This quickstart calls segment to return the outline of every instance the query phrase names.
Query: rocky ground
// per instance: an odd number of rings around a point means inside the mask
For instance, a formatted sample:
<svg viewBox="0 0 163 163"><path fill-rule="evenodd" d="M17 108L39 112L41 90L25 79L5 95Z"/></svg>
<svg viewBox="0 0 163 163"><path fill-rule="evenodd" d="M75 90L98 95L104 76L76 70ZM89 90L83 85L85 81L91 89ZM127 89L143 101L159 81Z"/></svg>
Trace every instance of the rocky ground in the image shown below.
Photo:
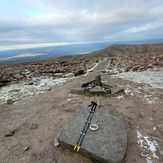
<svg viewBox="0 0 163 163"><path fill-rule="evenodd" d="M110 61L109 68L111 71L116 70L118 70L118 72L122 72L135 71L144 71L148 69L157 69L163 67L163 53L161 52L159 53L149 53L131 54L126 56L113 58Z"/></svg>
<svg viewBox="0 0 163 163"><path fill-rule="evenodd" d="M47 60L24 63L7 65L0 65L0 87L6 85L7 85L11 82L16 82L24 80L29 80L30 82L32 78L43 76L47 76L55 78L62 77L65 75L63 74L72 73L76 76L83 74L87 71L86 70L92 67L94 63L99 61L103 58L102 57L98 57L80 56L64 56L66 57L62 57L47 59Z"/></svg>
<svg viewBox="0 0 163 163"><path fill-rule="evenodd" d="M107 59L102 62L95 64L97 58L87 62L88 63L92 63L96 66L84 75L70 78L64 82L52 85L51 89L46 90L41 94L34 94L31 96L23 98L24 99L19 98L13 103L4 104L0 105L0 162L7 163L38 163L57 163L73 163L77 162L82 163L92 162L92 161L62 148L54 148L54 140L58 133L67 121L76 113L81 110L85 110L90 102L94 101L98 103L97 111L100 112L102 110L119 117L125 121L127 127L128 143L125 159L125 163L163 163L163 110L162 106L163 98L163 87L155 87L157 81L152 86L144 81L139 83L127 78L122 77L123 73L119 73L118 66L112 66L113 61L119 59ZM72 88L80 86L84 82L94 79L97 74L101 74L102 80L104 82L113 85L117 85L124 88L125 93L122 95L112 97L94 96L89 96L70 94ZM152 67L152 71L162 71L160 65L155 67ZM126 60L126 65L128 65L132 59L129 55ZM31 68L29 67L36 64L32 62L30 66L27 64L22 66ZM123 65L119 63L123 61L122 58L114 65ZM76 64L78 68L82 60L81 60ZM115 70L117 67L116 71L110 73L110 70ZM4 86L1 88L8 88L8 86ZM5 66L2 66L4 73ZM41 67L43 71L45 65Z"/></svg>
<svg viewBox="0 0 163 163"><path fill-rule="evenodd" d="M35 94L43 93L45 91L50 91L54 85L59 85L65 82L69 79L74 77L77 76L85 74L99 62L105 58L103 57L92 57L84 55L84 56L80 55L82 56L76 56L70 57L72 56L61 57L45 60L27 63L14 64L8 65L0 65L0 89L1 87L0 94L0 104L5 103L11 103L15 102L18 98L22 98L32 96Z"/></svg>

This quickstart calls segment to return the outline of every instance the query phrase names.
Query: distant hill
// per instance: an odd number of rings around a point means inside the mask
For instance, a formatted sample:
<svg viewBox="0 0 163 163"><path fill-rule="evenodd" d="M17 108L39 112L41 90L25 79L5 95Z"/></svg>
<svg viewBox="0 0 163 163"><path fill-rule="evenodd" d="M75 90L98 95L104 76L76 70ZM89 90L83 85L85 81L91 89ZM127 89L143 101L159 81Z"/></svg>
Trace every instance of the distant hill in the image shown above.
<svg viewBox="0 0 163 163"><path fill-rule="evenodd" d="M157 44L149 44L133 45L126 44L122 45L124 44L116 45L112 45L104 49L90 53L93 55L97 55L110 56L112 57L113 56L120 56L133 54L150 53L160 53L162 52L163 54L163 43L159 43Z"/></svg>

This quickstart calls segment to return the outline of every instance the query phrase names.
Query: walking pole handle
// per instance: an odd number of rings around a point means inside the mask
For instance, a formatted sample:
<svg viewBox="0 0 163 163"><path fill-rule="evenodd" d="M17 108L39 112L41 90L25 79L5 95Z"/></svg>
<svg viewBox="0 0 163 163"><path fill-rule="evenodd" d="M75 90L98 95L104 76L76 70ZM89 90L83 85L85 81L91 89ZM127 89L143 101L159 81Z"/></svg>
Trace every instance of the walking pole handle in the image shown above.
<svg viewBox="0 0 163 163"><path fill-rule="evenodd" d="M97 106L97 103L93 101L92 101L90 105L88 105L88 107L95 106Z"/></svg>

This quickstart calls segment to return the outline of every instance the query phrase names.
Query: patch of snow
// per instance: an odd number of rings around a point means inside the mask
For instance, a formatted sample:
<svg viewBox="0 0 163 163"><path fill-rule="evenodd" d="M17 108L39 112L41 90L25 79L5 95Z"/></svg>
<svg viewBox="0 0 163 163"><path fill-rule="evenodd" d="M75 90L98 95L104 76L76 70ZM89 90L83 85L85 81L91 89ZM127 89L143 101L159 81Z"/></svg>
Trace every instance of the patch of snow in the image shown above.
<svg viewBox="0 0 163 163"><path fill-rule="evenodd" d="M112 65L111 62L112 61L110 61L107 67L108 71L109 72L115 74L123 73L127 70L126 69L125 67L117 67L117 65Z"/></svg>
<svg viewBox="0 0 163 163"><path fill-rule="evenodd" d="M88 69L87 68L87 72L91 72L92 71L96 68L99 63L95 63L95 64L92 68Z"/></svg>
<svg viewBox="0 0 163 163"><path fill-rule="evenodd" d="M65 78L74 77L74 73L66 73L64 76Z"/></svg>
<svg viewBox="0 0 163 163"><path fill-rule="evenodd" d="M126 95L130 95L133 96L134 95L132 90L128 84L124 89L124 91Z"/></svg>
<svg viewBox="0 0 163 163"><path fill-rule="evenodd" d="M108 59L106 58L102 59L104 60L100 60L97 64L96 62L92 68L88 68L86 72L87 73L82 76L87 76L89 72L93 71L98 65L99 64L102 62L106 61Z"/></svg>
<svg viewBox="0 0 163 163"><path fill-rule="evenodd" d="M116 97L119 101L120 100L124 99L124 96L122 95L120 95Z"/></svg>
<svg viewBox="0 0 163 163"><path fill-rule="evenodd" d="M112 68L107 70L109 71L108 72L115 74L118 74L119 72L117 68Z"/></svg>
<svg viewBox="0 0 163 163"><path fill-rule="evenodd" d="M93 71L97 66L99 63L96 63L92 68L88 69L87 70L85 74L81 76L87 76L89 72Z"/></svg>
<svg viewBox="0 0 163 163"><path fill-rule="evenodd" d="M154 97L151 95L145 95L143 99L147 104L156 104L160 102L158 101L160 101L158 97Z"/></svg>
<svg viewBox="0 0 163 163"><path fill-rule="evenodd" d="M73 99L70 98L66 100L68 101L69 102Z"/></svg>
<svg viewBox="0 0 163 163"><path fill-rule="evenodd" d="M154 132L156 129L156 127L153 127Z"/></svg>
<svg viewBox="0 0 163 163"><path fill-rule="evenodd" d="M105 57L105 58L100 61L106 61L107 59L107 57Z"/></svg>
<svg viewBox="0 0 163 163"><path fill-rule="evenodd" d="M139 72L127 72L121 73L114 75L111 76L113 77L120 78L131 81L138 83L144 83L149 85L154 88L163 89L163 69L159 69L158 71L150 70Z"/></svg>
<svg viewBox="0 0 163 163"><path fill-rule="evenodd" d="M153 159L159 159L159 158L156 154L158 147L157 149L158 144L154 139L147 136L143 136L138 129L138 126L137 129L137 139L138 137L137 143L141 151L141 155L144 156L147 162L148 163L155 163L155 160Z"/></svg>
<svg viewBox="0 0 163 163"><path fill-rule="evenodd" d="M147 163L156 163L148 159L146 159Z"/></svg>
<svg viewBox="0 0 163 163"><path fill-rule="evenodd" d="M51 90L51 88L55 85L60 85L67 81L70 78L60 78L54 79L51 77L39 77L37 78L33 78L32 80L33 84L32 85L28 85L27 82L22 82L17 84L13 84L6 86L2 87L0 90L0 102L4 103L5 102L9 99L17 100L18 98L22 97L26 97L33 96L35 94L44 93L46 91Z"/></svg>
<svg viewBox="0 0 163 163"><path fill-rule="evenodd" d="M69 93L71 94L68 94L69 99L79 99L79 95L73 94Z"/></svg>
<svg viewBox="0 0 163 163"><path fill-rule="evenodd" d="M159 89L155 89L151 87L147 86L143 86L134 88L133 86L127 85L125 86L124 87L124 91L126 95L136 96L140 98L147 104L153 104L162 103L162 102L159 97L161 94L162 93L157 90ZM122 87L124 86L120 86L118 87Z"/></svg>

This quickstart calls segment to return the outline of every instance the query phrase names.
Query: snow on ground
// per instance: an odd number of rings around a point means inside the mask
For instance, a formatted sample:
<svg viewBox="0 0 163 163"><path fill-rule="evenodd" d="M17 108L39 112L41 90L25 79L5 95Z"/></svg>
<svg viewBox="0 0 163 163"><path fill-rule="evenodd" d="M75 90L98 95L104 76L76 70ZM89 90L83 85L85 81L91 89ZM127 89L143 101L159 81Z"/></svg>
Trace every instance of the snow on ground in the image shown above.
<svg viewBox="0 0 163 163"><path fill-rule="evenodd" d="M145 158L147 162L148 163L156 163L156 161L154 160L158 159L159 159L159 158L156 153L157 153L158 148L158 144L157 143L154 139L147 136L143 136L139 130L138 131L138 126L137 128L137 143L140 149L141 153L142 156L145 157Z"/></svg>
<svg viewBox="0 0 163 163"><path fill-rule="evenodd" d="M31 82L30 83L26 82L16 83L18 84L12 84L1 88L0 91L0 103L5 103L8 99L17 100L18 98L25 97L29 97L34 95L35 94L44 93L44 92L49 90L55 85L60 85L67 81L70 78L60 78L54 79L51 77L40 77L38 78L33 78Z"/></svg>
<svg viewBox="0 0 163 163"><path fill-rule="evenodd" d="M122 95L120 95L116 97L116 99L121 100L125 99L124 98L124 96Z"/></svg>
<svg viewBox="0 0 163 163"><path fill-rule="evenodd" d="M88 69L87 70L85 74L82 76L87 76L89 72L91 72L97 67L100 62L99 63L95 63L93 67Z"/></svg>
<svg viewBox="0 0 163 163"><path fill-rule="evenodd" d="M163 103L163 101L160 99L161 91L158 90L163 89L163 69L160 69L156 71L152 70L149 70L141 72L129 72L119 73L115 75L112 75L113 78L120 78L122 79L131 81L136 83L143 84L138 87L133 88L135 87L128 85L127 84L124 88L126 96L127 95L136 96L141 98L144 102L148 104L152 104Z"/></svg>
<svg viewBox="0 0 163 163"><path fill-rule="evenodd" d="M112 73L113 74L119 74L121 72L125 72L125 68L121 68L121 69L116 67L112 68L110 68L109 69L110 65L108 65L108 72Z"/></svg>
<svg viewBox="0 0 163 163"><path fill-rule="evenodd" d="M87 76L89 72L91 72L102 62L106 61L107 58L103 58L105 59L98 61L100 62L94 63L94 64L92 68L88 68L86 72L87 73L82 76Z"/></svg>
<svg viewBox="0 0 163 163"><path fill-rule="evenodd" d="M120 78L131 81L138 83L144 83L149 85L153 88L163 89L163 69L161 69L157 71L151 70L150 70L139 72L125 72L114 75L112 76L115 77Z"/></svg>
<svg viewBox="0 0 163 163"><path fill-rule="evenodd" d="M128 95L140 97L146 104L153 104L162 103L163 101L161 101L159 97L161 94L161 92L158 92L157 89L153 89L153 88L147 86L143 86L137 87L135 88L129 85L126 85L124 88L125 94ZM122 87L121 85L120 87Z"/></svg>
<svg viewBox="0 0 163 163"><path fill-rule="evenodd" d="M86 73L93 71L97 66L100 62L99 63L95 63L93 67L89 69L88 68L86 72L88 72Z"/></svg>
<svg viewBox="0 0 163 163"><path fill-rule="evenodd" d="M153 104L162 103L159 98L160 97L155 97L151 95L147 95L145 94L143 98L144 101L148 104Z"/></svg>

